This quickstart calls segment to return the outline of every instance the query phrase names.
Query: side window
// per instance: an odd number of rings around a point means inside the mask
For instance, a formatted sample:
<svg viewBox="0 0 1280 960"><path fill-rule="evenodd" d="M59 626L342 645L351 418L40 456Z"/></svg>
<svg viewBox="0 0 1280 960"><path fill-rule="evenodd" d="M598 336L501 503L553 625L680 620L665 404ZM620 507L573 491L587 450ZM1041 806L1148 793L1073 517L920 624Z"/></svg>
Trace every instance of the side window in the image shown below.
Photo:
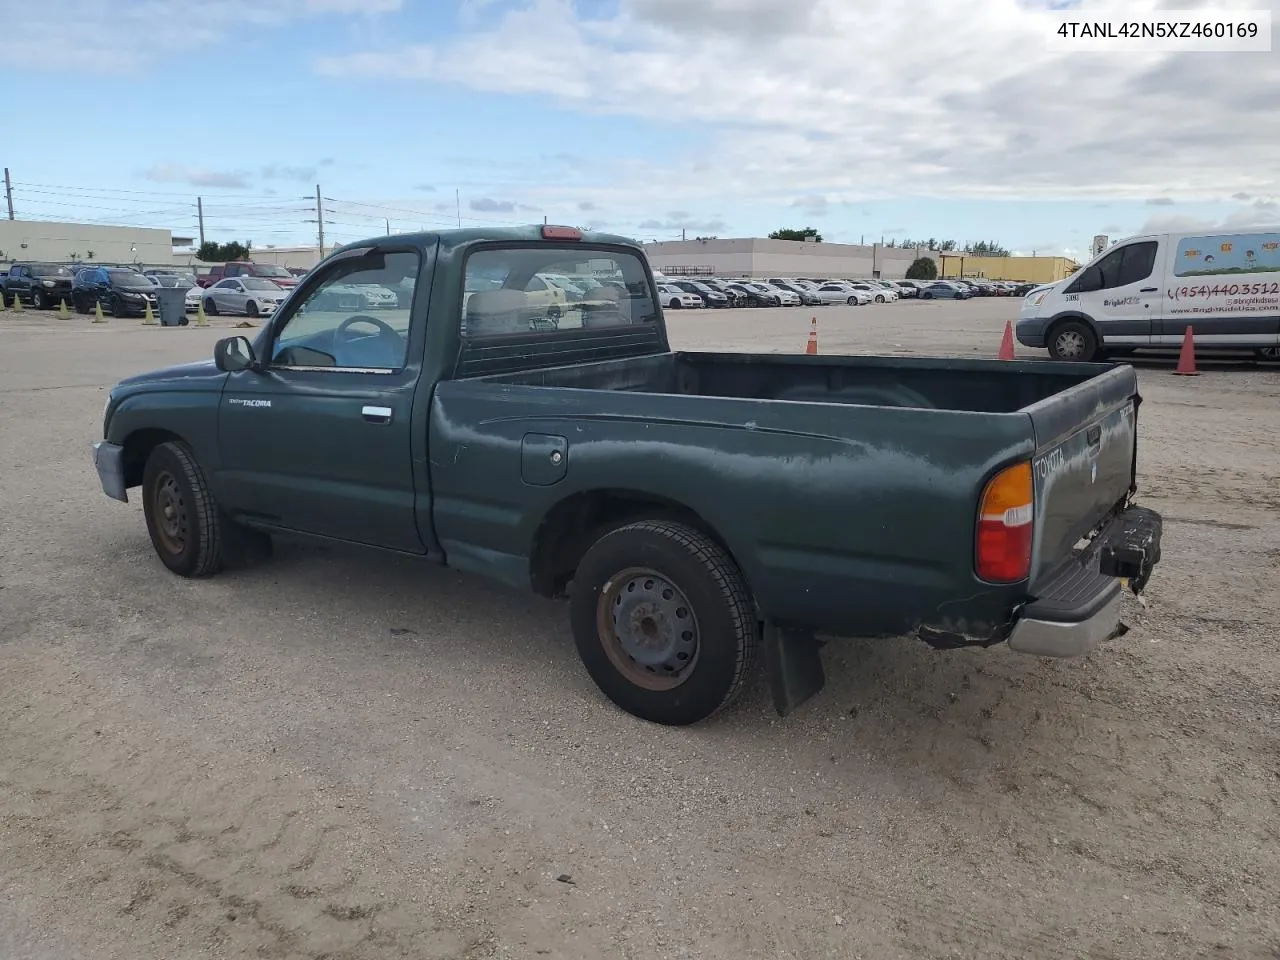
<svg viewBox="0 0 1280 960"><path fill-rule="evenodd" d="M375 252L356 258L341 260L324 269L319 282L297 306L290 306L276 334L271 363L277 366L387 371L403 368L406 360L411 307L420 269L420 256L414 251Z"/></svg>
<svg viewBox="0 0 1280 960"><path fill-rule="evenodd" d="M1118 285L1121 267L1126 248L1119 248L1111 252L1095 264L1085 269L1081 274L1069 287L1064 290L1064 294L1092 292L1112 288Z"/></svg>
<svg viewBox="0 0 1280 960"><path fill-rule="evenodd" d="M656 322L657 312L644 263L638 255L622 251L540 243L528 246L481 249L467 256L461 326L464 337L474 339L587 328L612 328Z"/></svg>
<svg viewBox="0 0 1280 960"><path fill-rule="evenodd" d="M1157 251L1157 242L1152 241L1129 244L1124 249L1125 256L1120 271L1118 285L1124 286L1142 281L1148 278L1152 274Z"/></svg>

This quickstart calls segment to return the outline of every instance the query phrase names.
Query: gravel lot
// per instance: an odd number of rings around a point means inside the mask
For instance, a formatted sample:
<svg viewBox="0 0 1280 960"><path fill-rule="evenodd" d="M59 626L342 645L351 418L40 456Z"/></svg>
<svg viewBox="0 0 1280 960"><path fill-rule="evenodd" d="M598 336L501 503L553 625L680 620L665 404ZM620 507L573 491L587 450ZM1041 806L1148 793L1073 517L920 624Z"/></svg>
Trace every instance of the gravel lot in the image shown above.
<svg viewBox="0 0 1280 960"><path fill-rule="evenodd" d="M714 722L681 730L646 725L611 707L579 668L562 607L419 563L288 544L267 565L197 583L167 575L150 549L140 509L103 498L89 458L107 388L121 376L208 354L229 321L205 330L0 313L0 956L6 960L194 958L807 958L1277 957L1280 943L1280 543L1280 370L1247 364L1212 364L1200 378L1173 378L1167 365L1142 365L1141 496L1166 515L1165 556L1129 634L1085 661L1047 662L995 650L937 653L914 641L851 641L827 647L828 688L786 721L777 719L762 688ZM673 338L680 347L801 351L813 315L819 316L821 351L993 354L1016 300L673 314Z"/></svg>

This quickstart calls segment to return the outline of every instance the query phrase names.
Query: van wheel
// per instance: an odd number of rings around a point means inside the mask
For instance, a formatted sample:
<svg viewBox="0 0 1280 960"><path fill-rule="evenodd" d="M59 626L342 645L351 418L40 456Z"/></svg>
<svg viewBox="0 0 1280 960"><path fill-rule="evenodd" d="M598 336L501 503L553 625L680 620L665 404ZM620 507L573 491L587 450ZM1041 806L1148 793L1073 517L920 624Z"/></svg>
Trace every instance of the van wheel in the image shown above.
<svg viewBox="0 0 1280 960"><path fill-rule="evenodd" d="M635 522L606 532L587 551L575 572L571 594L571 620L576 646L586 669L601 691L620 708L647 721L669 725L687 725L703 720L728 705L743 690L754 669L761 634L746 583L731 556L703 532L680 523L656 520Z"/></svg>
<svg viewBox="0 0 1280 960"><path fill-rule="evenodd" d="M1047 338L1048 351L1054 360L1073 362L1091 362L1098 352L1097 338L1091 329L1084 323L1077 321L1067 321L1054 327Z"/></svg>

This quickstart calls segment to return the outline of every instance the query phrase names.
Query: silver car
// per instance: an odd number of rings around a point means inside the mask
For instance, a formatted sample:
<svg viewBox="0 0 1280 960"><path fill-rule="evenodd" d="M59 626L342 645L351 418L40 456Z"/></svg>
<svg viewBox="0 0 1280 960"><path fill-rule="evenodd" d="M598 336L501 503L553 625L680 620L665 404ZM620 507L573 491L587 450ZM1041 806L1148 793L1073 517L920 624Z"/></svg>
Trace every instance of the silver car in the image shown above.
<svg viewBox="0 0 1280 960"><path fill-rule="evenodd" d="M253 277L242 276L223 279L204 291L204 307L206 314L215 315L223 313L253 317L272 314L287 298L288 292L269 280Z"/></svg>

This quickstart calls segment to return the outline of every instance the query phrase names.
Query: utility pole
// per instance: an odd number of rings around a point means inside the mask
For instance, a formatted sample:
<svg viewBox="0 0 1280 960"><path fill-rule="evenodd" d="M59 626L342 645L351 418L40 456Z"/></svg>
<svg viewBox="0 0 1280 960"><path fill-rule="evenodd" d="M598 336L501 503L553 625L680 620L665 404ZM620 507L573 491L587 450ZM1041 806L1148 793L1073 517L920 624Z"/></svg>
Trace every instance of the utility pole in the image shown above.
<svg viewBox="0 0 1280 960"><path fill-rule="evenodd" d="M390 230L390 225L389 218L384 218L385 223L386 227L386 235L390 235L391 231Z"/></svg>
<svg viewBox="0 0 1280 960"><path fill-rule="evenodd" d="M5 189L8 212L8 219L12 222L15 218L12 194L12 187L9 168L5 167L4 172Z"/></svg>
<svg viewBox="0 0 1280 960"><path fill-rule="evenodd" d="M323 259L324 255L324 239L323 212L320 185L316 184L316 206L318 230L318 250L320 258Z"/></svg>
<svg viewBox="0 0 1280 960"><path fill-rule="evenodd" d="M460 191L456 187L455 192L455 200L457 220L457 226L460 230L461 226L460 199Z"/></svg>
<svg viewBox="0 0 1280 960"><path fill-rule="evenodd" d="M204 223L203 217L202 198L198 196L197 200L198 222L200 246L203 246L205 242Z"/></svg>
<svg viewBox="0 0 1280 960"><path fill-rule="evenodd" d="M682 238L681 236L682 241L683 241L687 240L686 232L686 228L682 228L681 235L682 233Z"/></svg>

